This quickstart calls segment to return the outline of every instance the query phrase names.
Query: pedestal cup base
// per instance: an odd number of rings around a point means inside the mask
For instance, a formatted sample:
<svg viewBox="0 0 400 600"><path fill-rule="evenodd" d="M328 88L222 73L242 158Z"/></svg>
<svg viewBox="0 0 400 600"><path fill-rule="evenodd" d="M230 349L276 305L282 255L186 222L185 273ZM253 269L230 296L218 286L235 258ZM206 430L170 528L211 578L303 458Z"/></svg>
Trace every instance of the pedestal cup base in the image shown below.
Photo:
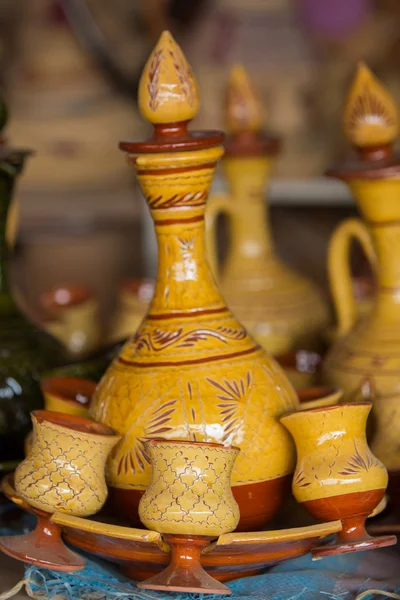
<svg viewBox="0 0 400 600"><path fill-rule="evenodd" d="M0 551L15 559L40 567L47 568L57 571L68 572L72 572L82 570L85 566L85 560L77 554L66 547L61 538L61 530L59 526L49 521L48 517L38 516L38 522L36 528L32 531L24 535L6 536L0 536Z"/></svg>
<svg viewBox="0 0 400 600"><path fill-rule="evenodd" d="M160 573L149 579L137 584L139 589L147 589L167 591L196 593L221 594L228 595L232 593L228 587L211 577L202 567L200 561L200 556L203 549L208 546L212 538L204 536L164 535L164 539L171 547L171 560L169 566Z"/></svg>
<svg viewBox="0 0 400 600"><path fill-rule="evenodd" d="M313 560L318 560L325 557L344 554L353 552L357 552L376 549L391 546L397 544L397 538L393 535L377 537L371 537L366 535L364 539L350 542L343 542L314 548L311 552Z"/></svg>

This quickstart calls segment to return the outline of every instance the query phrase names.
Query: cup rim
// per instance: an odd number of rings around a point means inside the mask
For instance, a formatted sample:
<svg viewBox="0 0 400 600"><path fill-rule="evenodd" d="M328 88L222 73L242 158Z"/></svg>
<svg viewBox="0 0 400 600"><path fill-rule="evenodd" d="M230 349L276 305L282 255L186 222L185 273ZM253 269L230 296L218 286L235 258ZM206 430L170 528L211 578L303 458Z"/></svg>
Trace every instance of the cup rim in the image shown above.
<svg viewBox="0 0 400 600"><path fill-rule="evenodd" d="M372 407L372 402L366 401L361 401L359 402L350 402L338 403L331 405L320 407L311 408L300 410L294 410L289 412L285 414L280 417L280 422L287 417L297 414L310 413L314 413L324 411L329 411L345 407L349 407L366 406ZM301 403L298 404L301 406Z"/></svg>
<svg viewBox="0 0 400 600"><path fill-rule="evenodd" d="M83 407L88 406L97 386L97 383L88 379L65 376L53 376L42 379L40 382L40 386L43 394L48 394L58 398L58 399L76 404ZM86 398L86 401L82 401L77 398L77 394L80 394Z"/></svg>
<svg viewBox="0 0 400 600"><path fill-rule="evenodd" d="M214 442L196 441L177 439L168 439L160 437L146 437L144 439L146 443L152 446L155 446L161 443L165 443L173 445L179 444L180 445L194 445L200 447L207 447L212 448L212 447L228 449L232 449L240 452L240 448L236 446L230 445L227 446L223 444Z"/></svg>
<svg viewBox="0 0 400 600"><path fill-rule="evenodd" d="M87 418L49 410L42 409L40 410L36 410L31 412L32 419L39 423L48 422L66 429L91 435L98 437L102 437L109 438L118 436L117 432L109 426L99 423Z"/></svg>

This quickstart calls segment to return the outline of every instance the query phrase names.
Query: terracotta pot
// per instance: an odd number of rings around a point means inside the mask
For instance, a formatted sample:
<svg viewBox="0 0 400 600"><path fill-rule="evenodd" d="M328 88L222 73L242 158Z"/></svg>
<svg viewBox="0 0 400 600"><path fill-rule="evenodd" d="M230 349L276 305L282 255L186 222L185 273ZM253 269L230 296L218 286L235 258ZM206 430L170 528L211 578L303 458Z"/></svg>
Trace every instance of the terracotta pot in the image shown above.
<svg viewBox="0 0 400 600"><path fill-rule="evenodd" d="M86 379L58 376L41 379L41 387L44 397L46 410L84 417L88 417L89 406L92 396L96 388L96 383Z"/></svg>
<svg viewBox="0 0 400 600"><path fill-rule="evenodd" d="M32 412L33 431L34 435L31 450L28 457L15 470L15 487L18 493L29 505L49 513L57 511L78 516L88 516L96 513L101 509L107 498L107 488L105 478L105 465L109 453L120 438L111 428L84 418L50 411L41 410Z"/></svg>

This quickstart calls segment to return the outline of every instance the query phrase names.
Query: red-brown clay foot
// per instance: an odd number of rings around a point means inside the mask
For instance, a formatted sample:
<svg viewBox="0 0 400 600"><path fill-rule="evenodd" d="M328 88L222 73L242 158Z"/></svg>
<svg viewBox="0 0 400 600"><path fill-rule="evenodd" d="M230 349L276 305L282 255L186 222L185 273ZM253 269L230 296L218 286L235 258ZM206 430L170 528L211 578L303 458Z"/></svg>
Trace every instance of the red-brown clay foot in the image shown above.
<svg viewBox="0 0 400 600"><path fill-rule="evenodd" d="M337 536L334 545L320 546L312 549L312 559L317 560L325 557L354 552L369 550L391 546L397 543L397 539L395 535L382 536L378 537L372 537L365 531L365 516L358 516L342 520L343 529Z"/></svg>
<svg viewBox="0 0 400 600"><path fill-rule="evenodd" d="M71 551L66 547L61 538L61 528L49 520L49 516L40 511L41 514L35 511L37 515L38 519L36 527L33 531L23 535L5 536L0 536L0 551L18 560L40 567L48 568L56 571L71 572L80 570L85 567L85 561L77 554Z"/></svg>
<svg viewBox="0 0 400 600"><path fill-rule="evenodd" d="M159 574L138 584L138 588L146 589L209 594L223 594L227 595L232 593L230 589L207 574L201 565L200 560L200 556L203 549L208 546L212 538L204 536L164 535L164 540L171 546L171 558L169 566Z"/></svg>

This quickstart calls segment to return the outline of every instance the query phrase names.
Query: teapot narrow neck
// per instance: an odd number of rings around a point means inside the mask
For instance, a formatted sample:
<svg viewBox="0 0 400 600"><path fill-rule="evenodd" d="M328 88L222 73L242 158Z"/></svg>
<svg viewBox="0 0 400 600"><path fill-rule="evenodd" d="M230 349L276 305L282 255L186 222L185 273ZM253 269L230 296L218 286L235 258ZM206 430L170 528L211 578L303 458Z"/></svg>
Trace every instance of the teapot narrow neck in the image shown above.
<svg viewBox="0 0 400 600"><path fill-rule="evenodd" d="M228 157L223 160L224 168L230 189L232 208L230 221L232 241L230 254L226 270L229 271L233 268L245 269L258 267L257 265L264 266L265 262L273 252L273 241L269 219L269 208L266 200L267 188L272 161L271 157Z"/></svg>
<svg viewBox="0 0 400 600"><path fill-rule="evenodd" d="M205 254L205 238L204 207L196 210L184 211L152 211L158 243L158 276L154 295L151 306L151 313L164 313L164 311L213 309L225 306L212 274Z"/></svg>
<svg viewBox="0 0 400 600"><path fill-rule="evenodd" d="M365 180L350 181L350 187L353 192L370 232L375 247L378 264L377 274L378 284L378 292L377 309L387 310L388 304L400 306L400 179Z"/></svg>

